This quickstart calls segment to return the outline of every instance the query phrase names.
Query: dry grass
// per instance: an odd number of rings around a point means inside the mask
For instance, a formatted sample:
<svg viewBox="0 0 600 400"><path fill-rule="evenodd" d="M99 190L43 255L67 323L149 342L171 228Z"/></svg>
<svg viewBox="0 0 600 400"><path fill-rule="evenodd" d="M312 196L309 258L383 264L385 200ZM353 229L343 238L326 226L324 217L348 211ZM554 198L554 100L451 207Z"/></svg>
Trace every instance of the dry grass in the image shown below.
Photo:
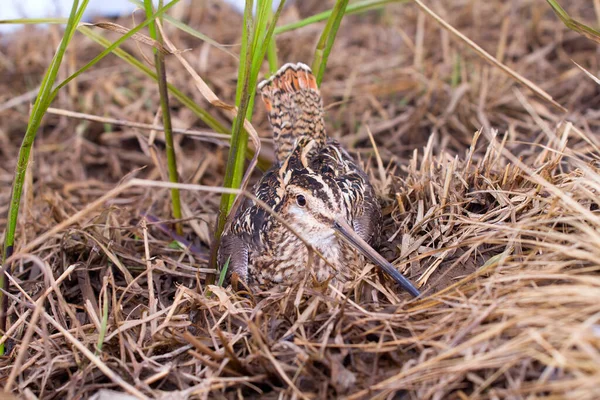
<svg viewBox="0 0 600 400"><path fill-rule="evenodd" d="M220 197L212 191L183 191L182 198L188 249L171 245L168 189L117 185L130 177L165 180L165 156L160 133L144 126L81 120L59 113L48 116L38 137L23 205L11 291L9 344L14 350L0 361L0 383L24 398L86 398L102 390L118 390L136 397L211 398L267 397L272 398L404 398L409 399L600 398L600 215L599 86L572 61L598 76L598 45L565 29L542 0L426 2L435 12L495 58L534 83L569 111L565 114L484 61L412 5L387 7L386 11L351 17L343 23L323 82L329 132L354 149L370 170L385 209L386 222L381 252L427 291L422 299L413 301L367 267L345 293L298 287L244 297L214 286L210 297L203 286L211 234ZM49 46L30 30L0 45L0 231L4 230L10 182L32 97L20 96L34 88L60 35L51 29ZM114 57L69 87L55 102L54 108L154 126L159 104L156 86ZM221 186L227 149L219 136L197 140L197 136L176 135L176 150L183 183ZM231 55L169 29L167 35L178 48L194 48L184 56L221 100L233 104L237 62ZM222 44L236 44L241 19L216 2L179 13L182 18ZM309 62L321 27L311 26L278 37L279 60ZM170 81L208 108L178 60L169 59ZM77 36L67 66L81 65L99 50L87 40ZM189 110L173 103L173 127L206 131ZM571 16L585 20L595 14L591 1L571 0L566 8ZM288 8L284 21L313 13L325 6L310 1ZM259 105L254 123L262 137L269 137L264 110ZM210 108L224 122L229 121L226 112ZM369 129L376 143L378 159L369 138ZM262 153L269 157L269 143L265 140ZM124 46L139 55L134 43Z"/></svg>

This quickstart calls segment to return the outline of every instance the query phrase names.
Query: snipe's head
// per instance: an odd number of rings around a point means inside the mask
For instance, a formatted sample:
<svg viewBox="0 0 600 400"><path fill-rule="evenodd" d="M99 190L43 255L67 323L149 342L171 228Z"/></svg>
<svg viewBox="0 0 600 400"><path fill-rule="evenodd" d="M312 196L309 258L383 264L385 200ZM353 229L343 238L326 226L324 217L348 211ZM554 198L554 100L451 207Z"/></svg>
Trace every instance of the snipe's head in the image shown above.
<svg viewBox="0 0 600 400"><path fill-rule="evenodd" d="M294 149L279 169L278 201L274 209L295 232L314 248L323 254L334 252L340 248L341 242L345 242L387 273L406 290L414 296L419 296L419 291L386 260L373 249L357 232L354 226L348 222L353 221L352 214L353 199L349 192L343 191L335 180L334 176L313 169L310 160L316 141L308 139L298 141Z"/></svg>
<svg viewBox="0 0 600 400"><path fill-rule="evenodd" d="M311 174L305 170L292 176L285 186L279 212L286 222L309 243L317 249L323 251L335 241L335 232L334 225L336 220L348 218L342 199L342 195L336 186L329 184L325 178L316 174Z"/></svg>

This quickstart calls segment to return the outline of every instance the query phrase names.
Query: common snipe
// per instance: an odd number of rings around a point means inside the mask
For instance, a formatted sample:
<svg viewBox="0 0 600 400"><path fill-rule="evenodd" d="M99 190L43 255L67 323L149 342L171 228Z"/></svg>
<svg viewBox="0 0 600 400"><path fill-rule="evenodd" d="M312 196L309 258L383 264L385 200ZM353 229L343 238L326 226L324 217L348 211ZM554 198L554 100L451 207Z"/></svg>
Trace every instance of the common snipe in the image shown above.
<svg viewBox="0 0 600 400"><path fill-rule="evenodd" d="M309 67L301 63L284 65L271 79L259 83L258 88L269 114L269 120L273 128L277 164L265 173L253 189L254 196L265 203L287 223L281 223L268 211L251 199L246 200L224 232L219 253L219 263L222 267L229 259L228 274L237 273L239 278L253 285L269 286L299 282L309 272L318 283L331 279L343 282L350 279L361 263L357 250L384 270L406 290L416 297L420 292L369 245L378 241L381 225L381 211L374 191L366 174L336 140L327 137L324 126L322 99L314 77ZM323 256L325 261L309 250L300 238L288 229L287 224Z"/></svg>

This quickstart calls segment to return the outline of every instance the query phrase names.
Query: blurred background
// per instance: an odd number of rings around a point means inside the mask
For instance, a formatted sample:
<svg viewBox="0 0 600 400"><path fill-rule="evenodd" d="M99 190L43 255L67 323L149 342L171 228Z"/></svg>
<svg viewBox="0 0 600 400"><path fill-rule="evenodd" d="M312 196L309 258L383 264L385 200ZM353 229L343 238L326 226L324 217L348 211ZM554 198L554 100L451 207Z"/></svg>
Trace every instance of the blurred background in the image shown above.
<svg viewBox="0 0 600 400"><path fill-rule="evenodd" d="M72 0L4 0L0 12L0 20L24 18L65 17L67 17L72 4ZM90 0L89 4L84 15L84 21L94 17L113 17L126 15L134 11L137 6L127 0ZM244 0L221 0L239 12L242 12L245 4ZM8 32L19 29L19 25L0 25L0 32ZM199 3L203 0L185 0L189 3ZM273 1L273 8L278 7L279 1L277 0ZM157 5L158 1L153 1Z"/></svg>

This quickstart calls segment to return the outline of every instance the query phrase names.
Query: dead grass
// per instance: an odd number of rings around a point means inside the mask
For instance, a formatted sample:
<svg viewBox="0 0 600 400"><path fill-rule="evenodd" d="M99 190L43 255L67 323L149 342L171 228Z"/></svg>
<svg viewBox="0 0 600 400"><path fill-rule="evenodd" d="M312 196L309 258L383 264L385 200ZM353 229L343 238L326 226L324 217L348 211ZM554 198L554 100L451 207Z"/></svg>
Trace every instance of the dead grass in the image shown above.
<svg viewBox="0 0 600 400"><path fill-rule="evenodd" d="M24 398L86 398L110 389L138 397L209 398L323 398L489 399L507 398L600 398L600 214L599 87L575 63L598 76L598 46L563 27L543 0L477 2L426 2L437 14L501 62L532 81L569 111L565 114L478 57L412 5L387 7L386 11L350 17L343 23L323 82L329 132L351 147L368 166L385 208L386 223L380 252L427 291L422 299L413 301L367 267L345 294L302 287L244 296L214 286L206 297L207 257L219 199L217 192L184 190L182 198L188 249L171 245L168 189L117 185L130 177L165 180L163 134L129 122L155 125L159 104L156 86L114 57L60 94L54 107L121 121L83 120L60 114L48 115L36 142L19 228L11 291L9 344L14 350L0 361L0 383ZM31 97L18 97L35 88L60 36L51 29L48 43L40 43L39 34L30 30L0 45L0 231L4 230L10 187L18 146L26 125ZM219 187L222 182L227 149L218 135L199 141L182 133L175 138L181 182ZM166 34L178 48L193 48L185 57L221 100L233 104L237 61L231 55L170 29ZM179 13L181 18L224 45L237 43L241 18L215 2ZM278 37L279 60L309 62L321 27L311 26ZM169 80L201 104L209 107L177 60L169 58ZM68 63L70 69L93 57L99 47L77 36ZM175 128L206 131L189 110L173 103L173 124ZM574 0L568 3L569 15L593 23L593 2ZM287 9L284 22L321 10L314 1ZM270 136L263 108L258 106L254 124L262 138ZM224 124L230 120L224 110L209 108ZM369 128L382 162L378 163L369 138ZM270 144L265 140L262 153L269 157ZM139 55L132 42L124 47Z"/></svg>

